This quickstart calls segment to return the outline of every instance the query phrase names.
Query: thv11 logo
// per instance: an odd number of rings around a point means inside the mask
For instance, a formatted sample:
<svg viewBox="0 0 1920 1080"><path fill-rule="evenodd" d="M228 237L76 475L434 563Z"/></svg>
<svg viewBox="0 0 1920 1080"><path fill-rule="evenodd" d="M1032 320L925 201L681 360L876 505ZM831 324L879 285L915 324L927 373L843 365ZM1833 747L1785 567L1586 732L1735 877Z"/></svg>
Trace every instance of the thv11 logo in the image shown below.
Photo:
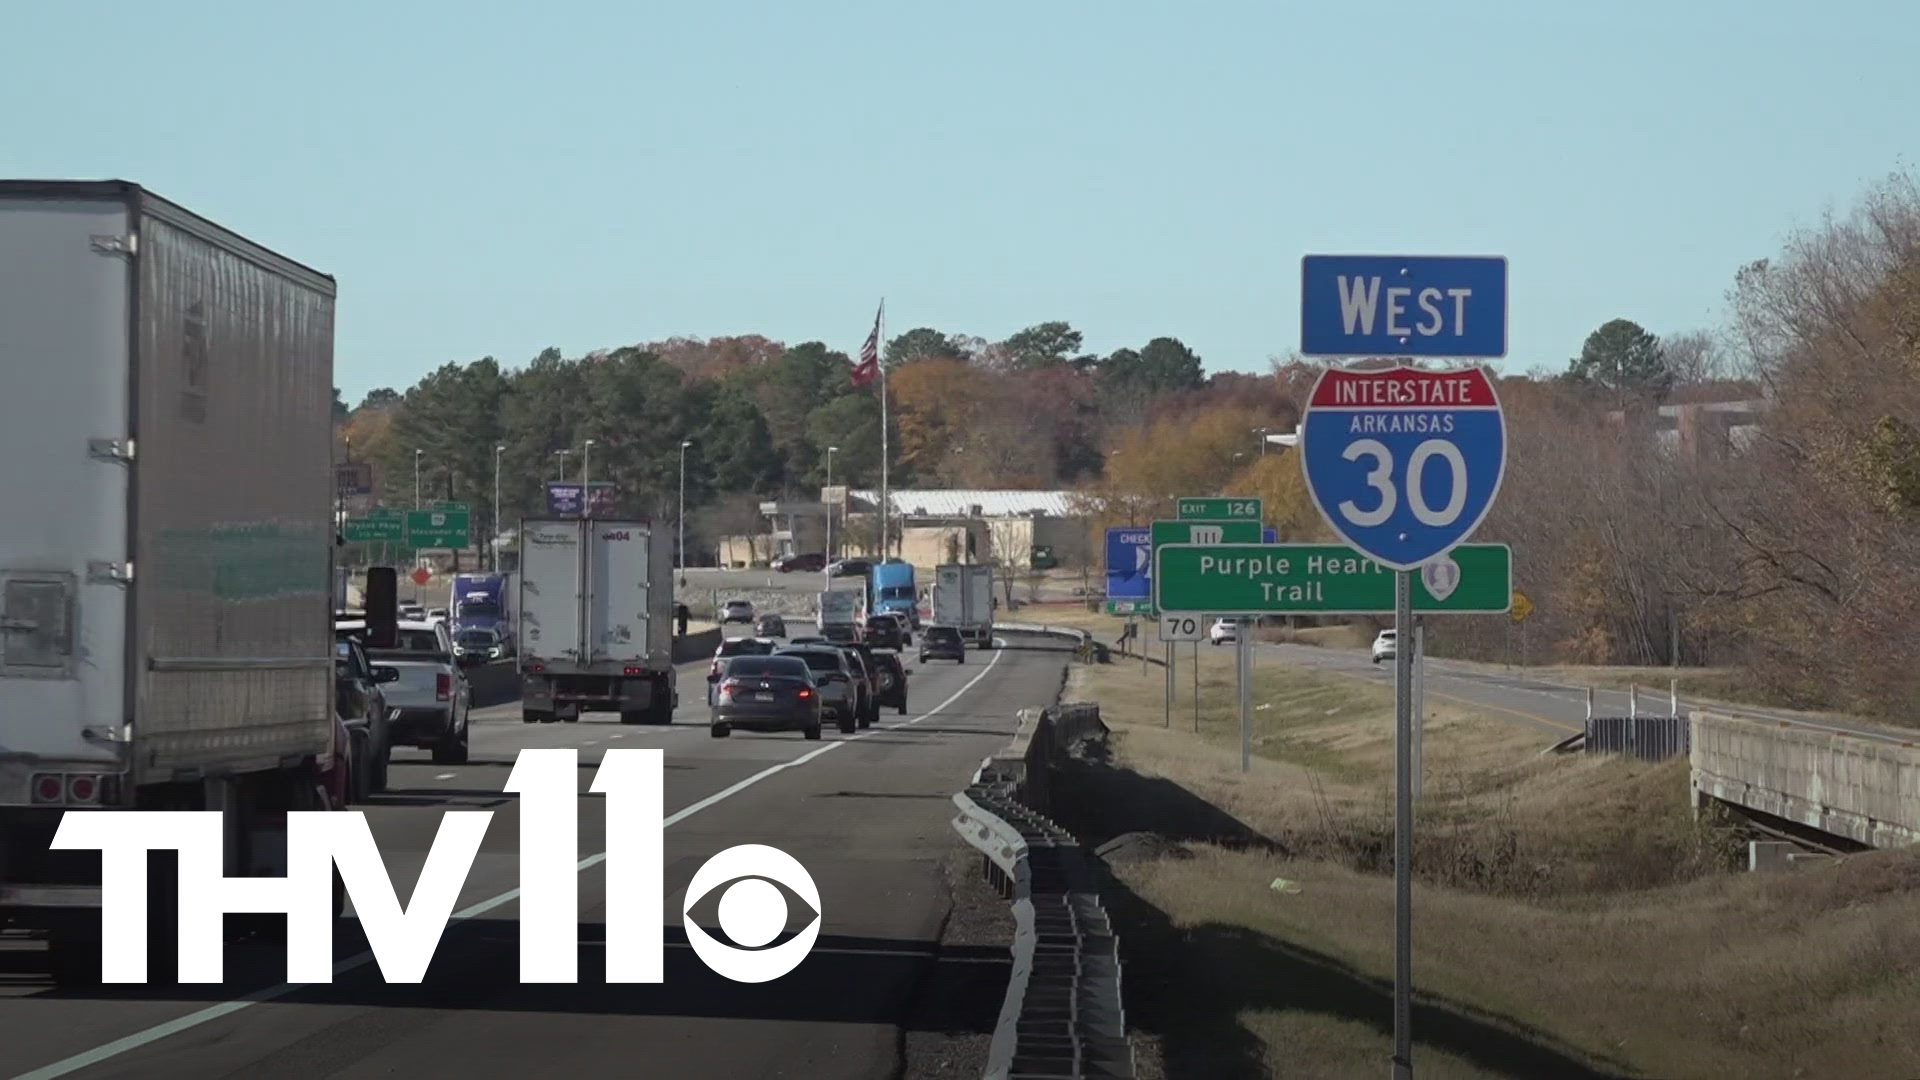
<svg viewBox="0 0 1920 1080"><path fill-rule="evenodd" d="M179 982L222 982L222 917L229 913L285 913L288 920L287 982L328 983L332 979L333 874L336 868L387 983L422 982L493 816L491 811L446 811L408 904L402 907L362 811L287 813L287 874L283 877L225 877L222 813L218 811L70 811L64 815L51 847L102 853L102 980L110 984L147 981L147 852L175 849L179 868ZM521 983L577 983L579 870L604 866L606 982L661 983L664 959L663 750L607 750L589 790L606 797L605 852L578 859L578 751L571 749L522 749L503 790L520 795L519 890L456 913L468 918L512 900L519 905ZM748 843L723 850L700 867L685 890L684 929L693 951L712 971L739 983L767 982L789 973L809 955L821 930L821 900L813 879L799 862L776 848ZM718 941L695 923L690 908L724 884L717 920L738 947ZM816 913L805 930L769 948L787 924L786 900L772 882L787 887Z"/></svg>

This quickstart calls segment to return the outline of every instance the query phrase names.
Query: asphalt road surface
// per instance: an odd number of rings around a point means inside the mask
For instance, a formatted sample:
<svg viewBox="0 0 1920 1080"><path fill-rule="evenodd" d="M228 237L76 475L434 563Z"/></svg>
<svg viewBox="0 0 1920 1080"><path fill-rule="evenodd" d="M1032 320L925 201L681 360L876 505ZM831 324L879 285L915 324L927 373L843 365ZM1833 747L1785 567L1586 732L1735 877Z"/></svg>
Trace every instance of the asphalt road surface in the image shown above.
<svg viewBox="0 0 1920 1080"><path fill-rule="evenodd" d="M474 712L473 760L463 767L435 766L420 752L397 753L389 791L366 812L400 896L407 897L445 809L490 809L495 815L424 984L386 985L351 917L336 935L333 984L285 987L283 950L261 943L227 944L224 985L118 987L56 992L47 982L37 942L0 942L0 1076L40 1078L300 1078L602 1076L875 1078L897 1076L915 991L935 977L935 948L949 901L940 863L956 848L950 799L986 755L1006 745L1017 709L1049 702L1059 686L1062 657L1033 651L991 651L912 671L909 714L888 713L869 731L807 743L798 734L708 737L701 664L682 668L682 706L670 728L622 727L611 716L590 715L577 724L524 725L516 703ZM603 980L604 875L597 865L580 871L580 981L574 985L519 985L516 803L500 789L520 748L571 747L580 750L579 855L584 861L604 850L604 801L585 792L602 752L615 747L665 748L666 973L663 985L606 985ZM681 914L687 882L706 858L741 842L771 844L800 860L818 885L824 924L812 954L797 970L769 984L741 985L710 972L686 946ZM716 928L717 889L693 909L700 926ZM789 907L791 931L811 920Z"/></svg>
<svg viewBox="0 0 1920 1080"><path fill-rule="evenodd" d="M1587 688L1541 680L1519 669L1505 671L1496 666L1428 658L1423 691L1430 698L1467 705L1531 726L1557 738L1583 731L1586 712ZM1256 653L1303 666L1346 673L1392 687L1393 666L1390 662L1372 663L1368 651L1284 644L1262 644ZM1682 716L1697 708L1767 719L1888 741L1913 741L1914 733L1892 730L1857 721L1750 707L1692 702L1683 696L1678 703ZM1594 712L1599 715L1628 716L1628 690L1594 689ZM1647 685L1639 691L1638 710L1643 714L1666 714L1671 706L1666 685Z"/></svg>

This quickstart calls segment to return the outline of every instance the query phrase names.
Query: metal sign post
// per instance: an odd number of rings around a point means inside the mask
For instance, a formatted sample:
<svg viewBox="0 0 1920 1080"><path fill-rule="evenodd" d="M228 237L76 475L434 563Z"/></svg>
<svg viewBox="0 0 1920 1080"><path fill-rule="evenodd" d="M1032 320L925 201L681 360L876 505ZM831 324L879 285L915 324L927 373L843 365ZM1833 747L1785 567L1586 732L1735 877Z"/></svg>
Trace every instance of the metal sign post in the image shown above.
<svg viewBox="0 0 1920 1080"><path fill-rule="evenodd" d="M1416 616L1414 631L1414 664L1411 687L1413 722L1413 764L1412 797L1416 802L1422 799L1423 792L1424 770L1423 746L1424 738L1424 673L1426 656L1424 646L1424 616Z"/></svg>
<svg viewBox="0 0 1920 1080"><path fill-rule="evenodd" d="M1197 639L1194 644L1193 659L1193 733L1198 734L1200 730L1200 687L1199 664L1199 644Z"/></svg>
<svg viewBox="0 0 1920 1080"><path fill-rule="evenodd" d="M1251 721L1251 646L1248 620L1237 620L1235 637L1237 658L1239 711L1241 743L1241 770L1244 774L1250 771Z"/></svg>
<svg viewBox="0 0 1920 1080"><path fill-rule="evenodd" d="M1410 994L1411 990L1411 876L1413 819L1411 789L1413 771L1412 752L1412 683L1415 653L1403 647L1395 647L1395 764L1394 895L1395 989L1393 1009L1394 1045L1394 1075L1411 1080ZM1402 570L1396 572L1396 642L1405 644L1412 624L1412 573Z"/></svg>
<svg viewBox="0 0 1920 1080"><path fill-rule="evenodd" d="M1170 729L1171 723L1171 710L1175 693L1175 651L1173 642L1165 642L1165 681L1163 725Z"/></svg>

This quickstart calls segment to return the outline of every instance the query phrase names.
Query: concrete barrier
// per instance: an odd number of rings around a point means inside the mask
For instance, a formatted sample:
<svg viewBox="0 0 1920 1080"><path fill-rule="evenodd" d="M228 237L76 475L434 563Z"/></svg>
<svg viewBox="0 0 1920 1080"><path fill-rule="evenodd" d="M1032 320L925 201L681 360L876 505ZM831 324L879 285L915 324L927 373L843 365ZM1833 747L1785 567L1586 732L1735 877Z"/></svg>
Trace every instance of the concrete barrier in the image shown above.
<svg viewBox="0 0 1920 1080"><path fill-rule="evenodd" d="M463 669L467 678L472 708L484 708L519 700L521 681L515 661L509 659Z"/></svg>
<svg viewBox="0 0 1920 1080"><path fill-rule="evenodd" d="M1898 847L1920 842L1920 744L1863 738L1825 729L1696 710L1691 715L1691 780L1696 809L1710 798L1745 807L1873 847Z"/></svg>
<svg viewBox="0 0 1920 1080"><path fill-rule="evenodd" d="M673 639L672 662L676 665L687 663L706 657L710 657L716 651L723 636L722 629L717 628L709 630L693 632Z"/></svg>

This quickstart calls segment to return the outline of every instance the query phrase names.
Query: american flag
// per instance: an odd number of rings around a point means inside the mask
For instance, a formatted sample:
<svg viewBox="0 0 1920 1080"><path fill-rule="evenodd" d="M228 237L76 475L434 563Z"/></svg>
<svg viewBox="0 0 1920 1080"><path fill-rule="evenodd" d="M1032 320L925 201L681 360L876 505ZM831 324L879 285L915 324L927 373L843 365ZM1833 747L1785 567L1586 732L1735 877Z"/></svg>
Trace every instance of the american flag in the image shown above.
<svg viewBox="0 0 1920 1080"><path fill-rule="evenodd" d="M852 384L856 387L863 387L869 384L880 374L879 357L879 344L883 306L876 314L876 318L872 329L860 351L859 359L853 368L851 376Z"/></svg>

